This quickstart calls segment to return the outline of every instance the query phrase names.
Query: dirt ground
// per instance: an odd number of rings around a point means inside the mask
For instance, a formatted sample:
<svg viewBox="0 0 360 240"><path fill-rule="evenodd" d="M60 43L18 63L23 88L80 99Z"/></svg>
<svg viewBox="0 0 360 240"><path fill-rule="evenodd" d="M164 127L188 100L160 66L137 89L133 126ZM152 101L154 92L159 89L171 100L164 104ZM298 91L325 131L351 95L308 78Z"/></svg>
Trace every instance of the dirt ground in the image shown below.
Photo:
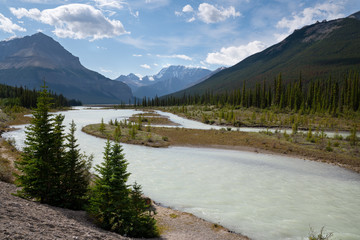
<svg viewBox="0 0 360 240"><path fill-rule="evenodd" d="M36 240L45 239L97 239L101 240L124 239L130 239L114 233L103 230L94 225L87 217L85 211L76 211L59 208L26 200L12 195L17 189L15 185L0 181L0 239L32 239ZM191 214L181 212L160 206L156 206L157 215L156 216L161 233L161 239L170 239L179 240L196 239L243 240L248 238L235 233L230 232L222 227L198 218Z"/></svg>

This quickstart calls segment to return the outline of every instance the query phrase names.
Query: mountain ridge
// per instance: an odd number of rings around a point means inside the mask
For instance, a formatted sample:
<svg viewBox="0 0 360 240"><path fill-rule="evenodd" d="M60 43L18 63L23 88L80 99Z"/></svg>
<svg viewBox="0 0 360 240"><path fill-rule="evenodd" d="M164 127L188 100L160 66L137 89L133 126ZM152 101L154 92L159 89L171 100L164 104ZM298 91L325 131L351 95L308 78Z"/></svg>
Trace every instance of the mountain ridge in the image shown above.
<svg viewBox="0 0 360 240"><path fill-rule="evenodd" d="M141 78L132 73L126 76L122 75L114 80L121 81L129 85L133 92L134 96L139 98L148 97L152 97L165 95L185 88L192 85L200 80L204 79L212 73L212 71L203 68L195 67L189 67L178 65L171 65L173 66L166 67L160 70L157 74L153 75L146 76Z"/></svg>
<svg viewBox="0 0 360 240"><path fill-rule="evenodd" d="M130 88L124 83L111 80L100 74L84 67L80 62L79 58L73 55L52 38L42 33L37 33L33 35L0 42L0 83L6 84L12 86L23 86L32 89L39 89L44 79L50 90L71 99L77 99L86 104L127 103L133 98L132 93Z"/></svg>
<svg viewBox="0 0 360 240"><path fill-rule="evenodd" d="M206 91L211 91L218 93L242 88L244 82L247 88L252 88L258 83L264 81L271 85L274 78L281 73L284 83L290 82L298 80L301 74L304 84L313 79L322 78L326 79L331 76L335 78L340 78L348 71L354 69L359 69L360 59L360 54L358 50L360 46L360 12L356 12L348 17L329 21L318 22L301 28L295 31L282 41L248 57L240 62L218 73L206 80L194 86L173 94L173 96L181 97L184 94L202 94Z"/></svg>

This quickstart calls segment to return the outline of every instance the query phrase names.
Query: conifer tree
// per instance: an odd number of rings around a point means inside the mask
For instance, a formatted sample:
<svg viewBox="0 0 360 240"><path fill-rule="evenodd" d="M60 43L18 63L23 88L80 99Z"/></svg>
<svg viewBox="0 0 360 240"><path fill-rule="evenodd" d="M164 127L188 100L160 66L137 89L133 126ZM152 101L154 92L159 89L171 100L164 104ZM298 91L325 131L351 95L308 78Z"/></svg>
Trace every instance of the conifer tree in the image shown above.
<svg viewBox="0 0 360 240"><path fill-rule="evenodd" d="M75 137L76 126L73 120L70 124L70 133L66 137L67 142L65 146L66 146L67 150L64 159L64 164L63 191L63 206L67 208L74 209L81 209L85 202L85 198L88 188L91 176L90 172L92 156L89 157L85 155L80 153L79 146Z"/></svg>
<svg viewBox="0 0 360 240"><path fill-rule="evenodd" d="M133 192L126 183L130 175L127 171L127 162L122 151L120 144L116 143L111 146L109 139L105 145L104 157L104 161L94 169L100 174L96 176L95 185L92 191L88 211L102 228L116 232L122 235L133 237L155 237L159 234L156 226L156 222L150 215L145 213L145 205L138 199L142 198L139 186L136 183Z"/></svg>
<svg viewBox="0 0 360 240"><path fill-rule="evenodd" d="M23 188L18 191L18 195L25 198L34 199L38 200L42 203L47 203L52 204L52 189L58 180L53 178L56 173L56 169L53 168L54 164L53 139L53 127L51 122L53 119L49 111L51 104L51 98L49 97L49 93L44 83L38 99L37 107L34 111L30 126L26 130L26 136L25 145L23 152L22 159L16 162L17 169L21 171L21 174L16 175L17 179L16 184Z"/></svg>

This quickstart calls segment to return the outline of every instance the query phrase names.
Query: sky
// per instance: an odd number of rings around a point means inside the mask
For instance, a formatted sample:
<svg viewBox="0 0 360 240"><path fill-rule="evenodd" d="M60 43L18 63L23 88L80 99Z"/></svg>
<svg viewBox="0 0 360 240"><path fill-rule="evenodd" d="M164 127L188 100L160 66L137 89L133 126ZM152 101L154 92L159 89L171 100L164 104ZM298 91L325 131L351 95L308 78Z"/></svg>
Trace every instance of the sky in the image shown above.
<svg viewBox="0 0 360 240"><path fill-rule="evenodd" d="M162 68L172 65L182 65L190 67L200 67L214 70L222 66L229 67L249 56L279 42L295 30L318 21L330 20L348 16L360 10L360 0L207 0L100 0L0 0L0 42L41 32L53 38L75 56L79 57L81 62L85 67L98 72L112 79L133 73L139 76L153 75L159 72Z"/></svg>

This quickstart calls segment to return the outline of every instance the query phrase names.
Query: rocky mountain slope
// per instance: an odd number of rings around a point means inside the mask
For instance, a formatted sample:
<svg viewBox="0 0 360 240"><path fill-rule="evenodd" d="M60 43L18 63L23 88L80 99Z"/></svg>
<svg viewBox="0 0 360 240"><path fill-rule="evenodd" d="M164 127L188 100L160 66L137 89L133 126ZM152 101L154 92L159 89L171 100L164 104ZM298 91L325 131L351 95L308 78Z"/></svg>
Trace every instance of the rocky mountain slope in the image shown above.
<svg viewBox="0 0 360 240"><path fill-rule="evenodd" d="M281 42L270 47L245 59L237 64L216 74L208 79L192 87L180 92L176 93L175 96L182 96L185 92L188 94L203 93L208 90L219 93L241 88L244 82L248 88L253 88L256 83L265 81L269 84L273 84L273 79L281 73L282 77L284 83L291 82L299 79L300 74L305 85L312 80L333 78L331 79L344 80L343 76L350 71L360 71L360 11L348 17L330 21L317 22L313 24L294 31L294 32Z"/></svg>
<svg viewBox="0 0 360 240"><path fill-rule="evenodd" d="M122 102L127 103L132 97L131 89L125 84L121 82L111 80L96 72L90 70L81 65L79 58L75 57L58 43L50 37L42 33L38 33L30 36L0 42L0 83L15 86L23 86L31 89L35 88L38 89L43 83L44 79L50 90L59 94L63 94L67 98L80 100L84 103L118 103Z"/></svg>
<svg viewBox="0 0 360 240"><path fill-rule="evenodd" d="M140 78L134 74L130 74L126 76L122 75L115 80L124 82L130 86L133 92L134 96L139 97L137 98L149 97L151 98L156 96L160 96L175 92L191 86L201 80L207 79L205 78L212 74L210 70L202 68L193 68L182 66L170 66L162 69L158 74L151 76L147 76Z"/></svg>

